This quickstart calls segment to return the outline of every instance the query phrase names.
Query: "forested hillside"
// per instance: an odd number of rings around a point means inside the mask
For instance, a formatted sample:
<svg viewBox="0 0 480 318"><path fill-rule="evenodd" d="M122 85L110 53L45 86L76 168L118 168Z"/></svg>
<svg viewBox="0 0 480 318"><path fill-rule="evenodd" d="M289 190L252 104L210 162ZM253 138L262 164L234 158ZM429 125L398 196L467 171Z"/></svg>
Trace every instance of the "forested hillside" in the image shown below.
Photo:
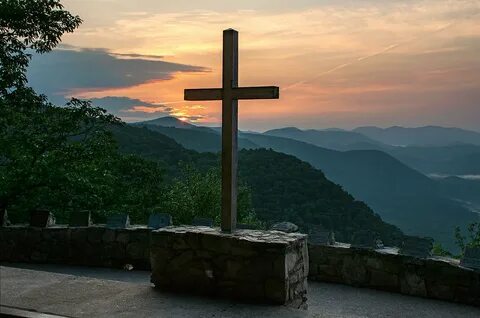
<svg viewBox="0 0 480 318"><path fill-rule="evenodd" d="M328 180L320 170L314 169L311 165L296 158L271 150L260 149L256 150L241 150L239 161L240 166L239 173L241 179L251 186L252 190L253 203L258 217L270 223L287 220L298 224L301 228L308 229L311 224L320 224L335 231L336 236L340 241L349 242L356 231L363 230L369 230L379 233L386 244L396 244L400 241L402 234L397 227L387 224L364 203L356 200L339 186Z"/></svg>
<svg viewBox="0 0 480 318"><path fill-rule="evenodd" d="M257 217L268 225L274 222L288 220L298 224L306 231L310 225L321 224L327 228L334 229L339 240L349 241L356 230L371 230L378 233L385 242L389 244L399 243L402 233L398 228L384 222L364 203L357 201L340 187L326 179L322 172L315 169L310 165L292 156L264 149L256 150L242 150L239 155L239 180L250 187L253 204ZM114 130L121 150L128 153L137 154L149 159L154 159L168 165L172 175L178 174L176 163L189 161L205 169L209 167L220 167L219 154L205 153L198 153L184 148L169 138L159 133L143 128L129 126Z"/></svg>
<svg viewBox="0 0 480 318"><path fill-rule="evenodd" d="M249 140L259 148L271 148L276 151L292 155L309 163L314 167L324 172L328 179L340 185L357 199L365 202L388 223L394 224L408 234L434 237L449 249L455 249L453 233L456 225L463 227L467 224L477 220L478 216L463 202L455 199L454 193L449 194L438 182L409 167L385 152L374 150L337 151L316 146L310 143L303 142L288 138L278 137L264 134L240 133L239 138ZM197 146L196 150L209 151L219 151L221 145L219 135L212 131L204 134L200 137L196 130L160 127L166 132L187 148L194 142ZM182 131L182 138L177 137L180 130ZM200 147L208 145L208 149Z"/></svg>

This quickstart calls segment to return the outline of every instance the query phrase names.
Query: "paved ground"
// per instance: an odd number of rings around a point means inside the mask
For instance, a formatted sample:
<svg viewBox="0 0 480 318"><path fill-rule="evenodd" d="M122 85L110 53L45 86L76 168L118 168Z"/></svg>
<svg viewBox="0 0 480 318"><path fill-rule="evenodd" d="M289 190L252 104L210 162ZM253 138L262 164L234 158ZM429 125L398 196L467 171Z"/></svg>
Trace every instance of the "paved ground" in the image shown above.
<svg viewBox="0 0 480 318"><path fill-rule="evenodd" d="M8 264L8 266L0 266L0 305L8 306L73 317L234 317L295 317L419 317L424 318L437 317L480 317L480 308L383 292L340 285L320 283L309 283L309 307L307 311L293 309L281 306L266 306L237 303L231 301L168 293L155 290L149 285L149 272L130 272L108 269L39 265Z"/></svg>

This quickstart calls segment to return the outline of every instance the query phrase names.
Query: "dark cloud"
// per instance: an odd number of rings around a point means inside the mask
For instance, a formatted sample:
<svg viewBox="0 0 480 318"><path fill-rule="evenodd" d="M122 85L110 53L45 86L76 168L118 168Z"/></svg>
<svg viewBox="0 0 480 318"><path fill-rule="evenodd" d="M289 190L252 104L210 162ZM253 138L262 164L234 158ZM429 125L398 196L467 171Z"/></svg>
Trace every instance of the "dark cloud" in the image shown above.
<svg viewBox="0 0 480 318"><path fill-rule="evenodd" d="M66 49L59 49L47 54L33 56L28 72L29 84L38 91L51 97L55 95L62 96L76 89L96 89L125 87L140 84L152 80L165 80L171 78L174 72L202 72L208 70L202 67L167 62L158 60L152 60L152 57L130 54L128 58L119 58L104 49L74 49L70 47Z"/></svg>
<svg viewBox="0 0 480 318"><path fill-rule="evenodd" d="M112 111L118 111L127 110L137 106L153 107L157 107L160 105L155 105L151 103L145 102L138 99L134 99L122 96L123 97L111 96L99 98L94 98L90 99L94 105L105 108Z"/></svg>
<svg viewBox="0 0 480 318"><path fill-rule="evenodd" d="M155 113L135 112L142 117L157 117L169 115L169 113L174 110L170 107L167 107L163 105L154 104L142 101L143 100L128 98L129 97L106 96L108 97L96 98L90 99L93 105L103 108L107 110L111 113L115 115L124 117L132 113L132 109L137 106L147 107L151 107L156 109Z"/></svg>

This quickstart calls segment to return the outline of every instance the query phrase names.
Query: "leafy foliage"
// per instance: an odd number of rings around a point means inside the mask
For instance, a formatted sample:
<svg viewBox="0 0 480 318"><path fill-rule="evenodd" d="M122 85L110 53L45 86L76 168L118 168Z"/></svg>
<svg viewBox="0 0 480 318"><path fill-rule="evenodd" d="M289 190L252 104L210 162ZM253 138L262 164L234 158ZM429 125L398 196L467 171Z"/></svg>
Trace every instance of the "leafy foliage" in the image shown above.
<svg viewBox="0 0 480 318"><path fill-rule="evenodd" d="M0 6L0 94L4 95L10 90L24 87L26 83L26 69L29 63L30 55L27 51L28 48L39 53L45 53L51 51L59 42L62 35L66 32L72 32L80 25L81 20L78 16L74 16L64 10L59 0L1 0Z"/></svg>
<svg viewBox="0 0 480 318"><path fill-rule="evenodd" d="M20 90L27 94L24 99L13 98L1 99L0 140L0 201L9 211L11 216L18 221L25 220L27 211L37 208L48 208L55 212L60 221L67 219L68 213L76 209L89 209L97 216L103 216L109 211L113 212L130 210L134 219L146 219L145 212L138 212L154 206L160 195L162 170L158 164L138 157L119 153L116 144L109 129L110 125L121 125L119 120L100 108L92 107L88 102L73 100L65 107L57 107L50 104L42 97L34 94L27 90Z"/></svg>
<svg viewBox="0 0 480 318"><path fill-rule="evenodd" d="M480 247L480 222L473 222L467 226L467 235L463 235L461 230L460 227L456 227L455 230L455 237L457 246L461 249L462 253L463 253L466 247Z"/></svg>
<svg viewBox="0 0 480 318"><path fill-rule="evenodd" d="M221 178L219 170L212 168L205 172L199 170L190 165L183 165L181 169L181 175L170 185L160 206L160 209L173 215L174 223L179 224L190 224L195 216L200 216L212 218L215 224L219 225L221 221ZM238 222L260 226L262 225L257 221L252 207L250 189L245 185L240 185L238 191Z"/></svg>
<svg viewBox="0 0 480 318"><path fill-rule="evenodd" d="M439 256L452 257L452 254L443 248L442 244L438 242L435 242L433 246L432 253L434 255Z"/></svg>
<svg viewBox="0 0 480 318"><path fill-rule="evenodd" d="M258 150L241 150L239 159L240 169L239 175L242 180L251 186L253 202L258 218L270 224L281 221L290 221L299 225L302 230L307 231L311 225L321 225L325 228L334 230L337 240L345 242L350 242L354 233L360 230L369 230L377 233L387 245L394 245L399 243L403 236L402 232L395 226L387 224L364 203L356 200L339 186L326 179L323 173L295 157L276 152L272 150L260 149Z"/></svg>
<svg viewBox="0 0 480 318"><path fill-rule="evenodd" d="M163 174L159 164L134 156L120 153L109 129L113 126L121 126L121 121L101 108L94 107L88 102L74 99L62 108L48 102L44 96L38 95L26 85L25 72L30 58L29 49L42 53L48 52L57 45L63 33L73 31L82 20L66 12L58 0L5 0L0 3L0 206L7 209L13 221L25 221L29 209L46 208L52 210L60 220L66 220L70 211L78 209L90 209L100 221L108 212L129 211L134 219L145 219L149 209L156 205L161 195L161 178Z"/></svg>

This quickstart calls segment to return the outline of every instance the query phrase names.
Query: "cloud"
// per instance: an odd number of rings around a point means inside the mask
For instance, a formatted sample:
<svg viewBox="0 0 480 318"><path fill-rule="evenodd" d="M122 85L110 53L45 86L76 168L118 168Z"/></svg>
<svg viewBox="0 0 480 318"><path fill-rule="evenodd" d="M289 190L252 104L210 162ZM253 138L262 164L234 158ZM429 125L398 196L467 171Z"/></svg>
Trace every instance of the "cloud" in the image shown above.
<svg viewBox="0 0 480 318"><path fill-rule="evenodd" d="M156 115L168 115L172 108L161 105L150 103L144 101L123 96L107 96L100 98L94 98L90 99L93 105L104 108L110 112L116 115L125 115L125 113L130 111L136 107L142 107L148 109L154 109L158 110Z"/></svg>
<svg viewBox="0 0 480 318"><path fill-rule="evenodd" d="M88 49L65 47L43 55L34 55L28 70L28 77L30 85L38 91L49 96L59 96L70 95L76 91L87 90L98 90L132 86L154 80L170 80L175 72L204 72L208 69L197 66L167 62L159 60L159 56L135 54L114 54L105 49ZM122 58L115 56L121 55Z"/></svg>
<svg viewBox="0 0 480 318"><path fill-rule="evenodd" d="M197 105L189 106L183 106L179 108L171 107L165 105L146 102L139 99L131 98L124 96L105 96L107 97L95 98L89 98L93 105L104 108L111 113L122 118L127 121L135 121L166 116L175 116L192 122L196 122L203 119L206 116L200 115L190 115L189 113L192 109L195 110L202 106Z"/></svg>

